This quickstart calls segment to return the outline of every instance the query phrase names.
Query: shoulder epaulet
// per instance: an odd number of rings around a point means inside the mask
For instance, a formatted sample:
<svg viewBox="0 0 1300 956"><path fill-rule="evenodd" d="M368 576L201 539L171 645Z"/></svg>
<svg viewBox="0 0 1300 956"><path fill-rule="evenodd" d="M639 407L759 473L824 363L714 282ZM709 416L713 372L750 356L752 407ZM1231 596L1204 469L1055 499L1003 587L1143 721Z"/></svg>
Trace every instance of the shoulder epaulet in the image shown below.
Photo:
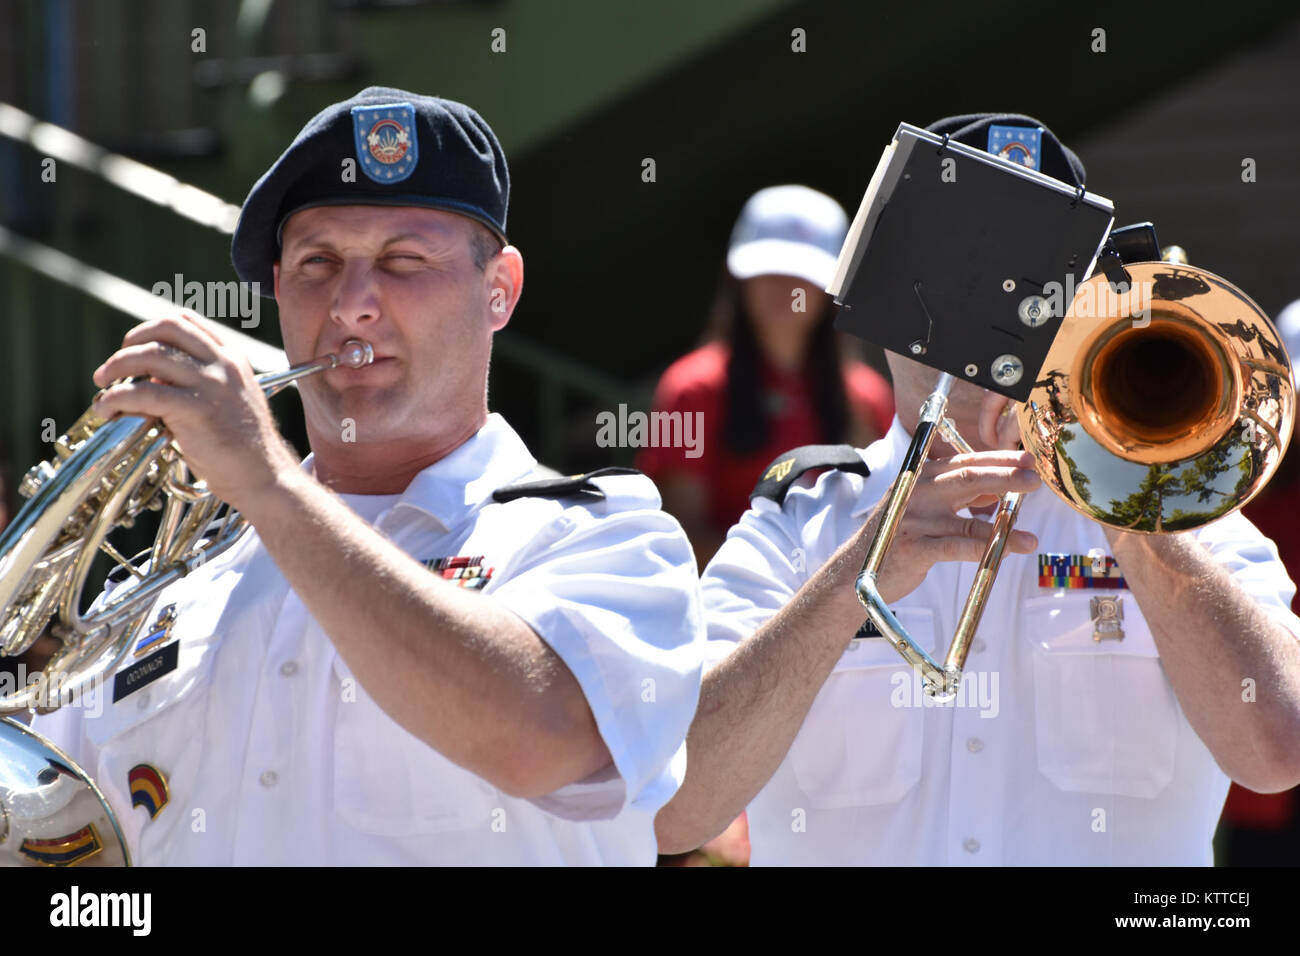
<svg viewBox="0 0 1300 956"><path fill-rule="evenodd" d="M131 576L127 568L119 564L115 564L106 575L106 582L115 585L121 584ZM128 563L138 570L142 570L147 563L153 549L145 549L130 559Z"/></svg>
<svg viewBox="0 0 1300 956"><path fill-rule="evenodd" d="M843 444L839 445L811 445L799 447L779 456L765 470L750 496L769 498L781 506L789 490L801 476L811 470L831 468L867 476L871 473L854 446Z"/></svg>
<svg viewBox="0 0 1300 956"><path fill-rule="evenodd" d="M492 499L500 504L526 497L561 498L577 497L595 500L604 499L605 495L590 479L610 475L630 475L641 474L637 469L623 467L606 467L582 474L522 482L503 487L493 492Z"/></svg>

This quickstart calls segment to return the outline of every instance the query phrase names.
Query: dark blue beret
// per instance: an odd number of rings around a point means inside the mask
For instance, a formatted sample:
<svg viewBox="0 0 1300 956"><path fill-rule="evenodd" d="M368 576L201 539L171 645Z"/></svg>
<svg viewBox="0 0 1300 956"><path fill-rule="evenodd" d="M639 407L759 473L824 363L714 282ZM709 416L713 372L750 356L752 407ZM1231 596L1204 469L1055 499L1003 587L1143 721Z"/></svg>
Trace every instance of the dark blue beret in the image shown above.
<svg viewBox="0 0 1300 956"><path fill-rule="evenodd" d="M1085 169L1078 157L1061 143L1045 124L1027 115L1012 113L983 113L960 115L939 120L926 127L929 131L942 135L946 133L954 140L982 150L988 148L988 130L991 125L1038 127L1043 128L1042 139L1041 173L1072 185L1085 184Z"/></svg>
<svg viewBox="0 0 1300 956"><path fill-rule="evenodd" d="M283 154L255 184L244 203L232 241L232 262L241 280L260 282L264 296L273 294L272 264L280 256L280 232L289 215L312 206L366 204L428 207L458 213L484 224L504 242L510 182L505 156L491 128L474 110L457 102L384 87L369 87L350 99L331 105L310 120ZM355 160L352 181L345 181L345 159Z"/></svg>

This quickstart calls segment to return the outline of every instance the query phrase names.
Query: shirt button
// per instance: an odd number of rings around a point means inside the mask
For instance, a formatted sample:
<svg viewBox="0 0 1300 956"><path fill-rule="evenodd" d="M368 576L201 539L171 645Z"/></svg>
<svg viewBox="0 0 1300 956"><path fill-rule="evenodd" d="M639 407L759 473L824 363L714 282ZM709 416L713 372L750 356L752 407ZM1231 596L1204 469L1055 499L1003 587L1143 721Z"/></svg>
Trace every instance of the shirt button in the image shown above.
<svg viewBox="0 0 1300 956"><path fill-rule="evenodd" d="M280 668L280 674L284 677L290 677L297 673L298 667L297 663L294 661L285 661Z"/></svg>
<svg viewBox="0 0 1300 956"><path fill-rule="evenodd" d="M966 745L969 752L974 753L980 753L984 748L984 742L979 738L973 737L968 739Z"/></svg>
<svg viewBox="0 0 1300 956"><path fill-rule="evenodd" d="M142 711L148 707L150 703L150 695L145 691L138 699L137 704L138 709Z"/></svg>
<svg viewBox="0 0 1300 956"><path fill-rule="evenodd" d="M963 846L966 851L972 854L977 853L980 849L980 842L976 839L972 837L965 840Z"/></svg>
<svg viewBox="0 0 1300 956"><path fill-rule="evenodd" d="M260 775L259 780L262 786L269 788L275 786L278 780L278 774L272 770L267 770Z"/></svg>
<svg viewBox="0 0 1300 956"><path fill-rule="evenodd" d="M976 639L973 644L972 647L973 652L977 653L981 653L986 650L987 646L983 639Z"/></svg>

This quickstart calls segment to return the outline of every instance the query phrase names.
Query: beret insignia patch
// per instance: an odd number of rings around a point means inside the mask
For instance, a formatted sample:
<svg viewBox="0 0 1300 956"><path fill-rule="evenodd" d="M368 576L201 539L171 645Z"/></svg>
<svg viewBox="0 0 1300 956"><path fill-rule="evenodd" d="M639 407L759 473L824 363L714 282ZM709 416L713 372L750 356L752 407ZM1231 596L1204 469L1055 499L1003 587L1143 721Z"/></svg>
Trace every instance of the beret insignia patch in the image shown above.
<svg viewBox="0 0 1300 956"><path fill-rule="evenodd" d="M351 112L357 157L362 169L371 180L383 184L401 182L412 174L418 161L418 142L414 107L410 102L384 105L352 107Z"/></svg>
<svg viewBox="0 0 1300 956"><path fill-rule="evenodd" d="M1037 170L1041 169L1042 137L1043 130L1019 126L997 125L989 125L987 152L1028 168Z"/></svg>

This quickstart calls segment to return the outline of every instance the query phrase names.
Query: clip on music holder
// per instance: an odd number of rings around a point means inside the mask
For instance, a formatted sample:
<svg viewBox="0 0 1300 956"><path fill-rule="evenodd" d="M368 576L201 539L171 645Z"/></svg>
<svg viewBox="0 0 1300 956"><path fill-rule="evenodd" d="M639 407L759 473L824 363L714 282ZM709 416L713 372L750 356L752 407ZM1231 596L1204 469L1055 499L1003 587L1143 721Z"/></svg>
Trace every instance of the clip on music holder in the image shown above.
<svg viewBox="0 0 1300 956"><path fill-rule="evenodd" d="M966 381L1022 402L1027 398L1059 327L1075 287L1092 273L1115 218L1111 201L989 153L903 123L879 163L841 251L835 275L828 289L840 307L835 327Z"/></svg>

